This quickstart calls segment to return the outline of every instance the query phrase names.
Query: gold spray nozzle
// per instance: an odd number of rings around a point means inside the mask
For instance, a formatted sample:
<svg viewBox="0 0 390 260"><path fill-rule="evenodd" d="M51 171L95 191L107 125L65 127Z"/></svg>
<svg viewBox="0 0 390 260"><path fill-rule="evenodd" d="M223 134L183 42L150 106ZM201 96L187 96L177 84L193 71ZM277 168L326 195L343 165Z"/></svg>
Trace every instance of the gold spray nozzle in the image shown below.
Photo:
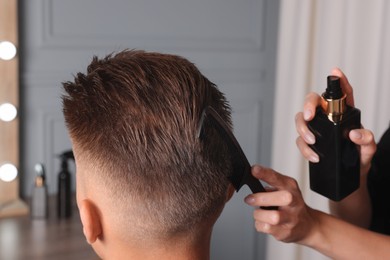
<svg viewBox="0 0 390 260"><path fill-rule="evenodd" d="M346 94L345 94L339 99L332 99L326 98L324 94L322 96L321 106L323 110L327 115L329 120L335 123L336 123L342 120L342 117L346 110Z"/></svg>

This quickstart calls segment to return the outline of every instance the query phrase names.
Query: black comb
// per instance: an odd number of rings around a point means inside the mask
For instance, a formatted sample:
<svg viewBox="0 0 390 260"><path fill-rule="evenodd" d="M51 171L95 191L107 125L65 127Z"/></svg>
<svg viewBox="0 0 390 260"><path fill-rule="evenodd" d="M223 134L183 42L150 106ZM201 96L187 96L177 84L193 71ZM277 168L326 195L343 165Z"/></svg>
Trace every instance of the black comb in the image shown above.
<svg viewBox="0 0 390 260"><path fill-rule="evenodd" d="M251 173L251 167L248 160L235 137L230 130L228 126L218 113L211 107L207 107L204 111L202 117L200 121L200 125L198 133L198 137L202 139L202 135L204 134L203 127L204 121L207 120L213 125L223 138L228 147L229 154L231 155L231 159L233 171L231 176L228 177L230 181L238 192L243 185L247 184L253 193L262 192L266 191L260 181L254 177Z"/></svg>

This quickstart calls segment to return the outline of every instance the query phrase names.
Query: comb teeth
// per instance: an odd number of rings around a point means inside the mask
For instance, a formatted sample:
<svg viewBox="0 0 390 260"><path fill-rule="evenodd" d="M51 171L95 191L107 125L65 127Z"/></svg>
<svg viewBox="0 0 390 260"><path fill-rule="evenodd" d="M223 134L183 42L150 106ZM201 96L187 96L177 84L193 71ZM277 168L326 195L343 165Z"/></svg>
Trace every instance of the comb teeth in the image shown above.
<svg viewBox="0 0 390 260"><path fill-rule="evenodd" d="M203 135L205 134L203 129L204 121L207 120L211 123L221 136L225 142L228 148L232 165L232 175L228 178L236 190L237 192L245 184L247 184L253 192L265 191L263 187L259 181L251 175L251 167L237 140L236 139L230 129L224 121L216 111L211 107L207 107L203 112L201 117L197 134L200 139L203 139Z"/></svg>
<svg viewBox="0 0 390 260"><path fill-rule="evenodd" d="M237 192L238 191L239 191L242 186L244 186L239 182L241 182L240 178L234 174L233 173L230 177L229 175L229 179L232 184Z"/></svg>

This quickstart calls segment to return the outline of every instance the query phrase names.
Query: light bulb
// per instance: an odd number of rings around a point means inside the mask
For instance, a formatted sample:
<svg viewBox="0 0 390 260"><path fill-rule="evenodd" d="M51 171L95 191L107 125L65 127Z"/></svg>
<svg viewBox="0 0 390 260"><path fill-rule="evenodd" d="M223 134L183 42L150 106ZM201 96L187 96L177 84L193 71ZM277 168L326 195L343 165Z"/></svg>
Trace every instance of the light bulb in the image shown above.
<svg viewBox="0 0 390 260"><path fill-rule="evenodd" d="M0 120L7 122L11 121L15 119L17 115L17 110L15 106L9 103L5 103L0 105Z"/></svg>
<svg viewBox="0 0 390 260"><path fill-rule="evenodd" d="M10 60L14 58L16 56L17 50L14 44L8 41L1 41L0 44L0 59L6 60Z"/></svg>
<svg viewBox="0 0 390 260"><path fill-rule="evenodd" d="M10 182L14 180L17 176L18 175L18 171L14 164L8 163L7 163L0 166L0 180L4 181L5 182Z"/></svg>

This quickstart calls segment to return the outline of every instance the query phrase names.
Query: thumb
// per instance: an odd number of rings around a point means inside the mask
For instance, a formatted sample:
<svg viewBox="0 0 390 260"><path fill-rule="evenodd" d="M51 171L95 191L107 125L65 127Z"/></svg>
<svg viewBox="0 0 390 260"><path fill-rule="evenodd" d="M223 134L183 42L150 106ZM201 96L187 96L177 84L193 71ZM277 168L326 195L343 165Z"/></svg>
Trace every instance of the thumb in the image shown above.
<svg viewBox="0 0 390 260"><path fill-rule="evenodd" d="M371 165L371 161L376 151L376 145L373 133L369 130L365 129L355 129L350 131L349 136L352 141L356 144L360 146L361 169L362 173L367 173L367 172Z"/></svg>

